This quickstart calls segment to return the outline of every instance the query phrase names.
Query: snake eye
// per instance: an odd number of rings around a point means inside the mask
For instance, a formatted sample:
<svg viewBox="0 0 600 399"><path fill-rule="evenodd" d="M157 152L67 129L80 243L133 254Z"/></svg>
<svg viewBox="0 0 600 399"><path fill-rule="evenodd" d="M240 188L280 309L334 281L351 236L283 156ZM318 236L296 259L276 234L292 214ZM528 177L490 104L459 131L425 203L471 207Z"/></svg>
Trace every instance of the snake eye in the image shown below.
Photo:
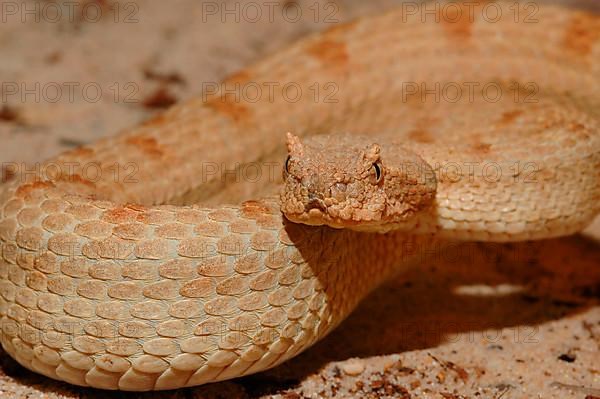
<svg viewBox="0 0 600 399"><path fill-rule="evenodd" d="M289 173L289 169L291 157L292 156L288 155L285 161L283 173L284 179Z"/></svg>
<svg viewBox="0 0 600 399"><path fill-rule="evenodd" d="M380 162L376 162L373 164L373 168L372 183L374 184L378 184L381 180L383 176L383 171L382 166Z"/></svg>

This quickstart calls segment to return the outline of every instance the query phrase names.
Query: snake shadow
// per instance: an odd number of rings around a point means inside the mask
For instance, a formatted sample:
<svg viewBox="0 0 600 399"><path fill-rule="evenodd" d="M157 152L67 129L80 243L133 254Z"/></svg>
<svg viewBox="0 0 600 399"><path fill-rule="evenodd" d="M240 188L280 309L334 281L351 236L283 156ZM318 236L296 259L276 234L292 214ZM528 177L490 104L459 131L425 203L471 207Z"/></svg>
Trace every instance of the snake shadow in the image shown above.
<svg viewBox="0 0 600 399"><path fill-rule="evenodd" d="M600 303L600 240L579 235L557 239L509 244L477 243L465 243L451 246L442 251L431 254L412 268L398 273L368 295L348 318L324 339L294 359L268 371L235 380L172 391L140 393L112 392L74 386L49 379L26 370L0 350L0 377L4 374L20 386L19 390L59 395L66 398L251 398L285 391L296 386L307 376L318 372L326 363L355 357L364 358L435 347L462 334L480 332L491 329L504 329L520 326L533 326L582 312Z"/></svg>
<svg viewBox="0 0 600 399"><path fill-rule="evenodd" d="M363 300L351 315L324 339L297 357L271 370L241 379L240 383L249 397L281 392L294 387L309 375L317 373L326 363L355 357L364 358L430 348L490 330L524 328L521 333L533 332L538 325L584 312L600 302L600 239L581 234L567 237L538 241L503 244L491 243L464 243L453 245L426 258L413 268L395 275ZM494 337L485 340L490 348L494 345Z"/></svg>

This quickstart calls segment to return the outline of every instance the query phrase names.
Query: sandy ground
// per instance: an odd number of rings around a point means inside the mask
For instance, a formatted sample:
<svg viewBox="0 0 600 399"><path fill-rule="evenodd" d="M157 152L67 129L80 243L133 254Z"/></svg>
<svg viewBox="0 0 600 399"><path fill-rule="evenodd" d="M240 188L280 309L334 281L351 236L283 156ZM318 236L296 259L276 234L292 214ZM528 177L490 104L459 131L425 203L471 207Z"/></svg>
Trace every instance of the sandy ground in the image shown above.
<svg viewBox="0 0 600 399"><path fill-rule="evenodd" d="M583 235L554 240L508 245L465 244L425 259L416 270L398 276L376 291L332 334L302 355L270 371L233 381L170 392L141 394L109 393L58 383L25 370L0 352L0 398L103 398L107 397L230 398L281 397L285 398L352 397L439 398L600 398L600 223L599 219ZM0 69L2 105L0 112L0 159L1 163L24 162L31 166L63 150L114 133L199 92L239 68L297 38L359 15L374 13L400 3L392 0L328 2L274 2L272 6L250 1L222 3L191 0L116 2L98 0L67 3L44 1L3 1L0 16ZM598 8L597 1L571 1L587 8ZM257 5L263 14L257 18Z"/></svg>

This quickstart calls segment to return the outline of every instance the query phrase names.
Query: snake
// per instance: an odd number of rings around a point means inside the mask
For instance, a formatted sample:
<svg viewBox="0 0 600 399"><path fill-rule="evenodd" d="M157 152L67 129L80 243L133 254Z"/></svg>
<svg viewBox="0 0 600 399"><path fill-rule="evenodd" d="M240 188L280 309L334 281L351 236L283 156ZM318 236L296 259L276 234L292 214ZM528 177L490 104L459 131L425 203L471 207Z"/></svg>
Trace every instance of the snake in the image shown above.
<svg viewBox="0 0 600 399"><path fill-rule="evenodd" d="M12 171L0 188L0 341L5 352L28 370L72 384L111 390L140 391L175 389L234 378L266 370L298 355L337 326L380 283L450 240L509 241L541 239L577 233L600 211L600 17L591 13L555 5L537 5L529 10L516 3L487 1L476 3L429 3L430 9L402 7L333 27L299 40L225 79L217 90L186 100L135 127L63 153L24 173ZM237 96L236 89L271 87L260 96Z"/></svg>

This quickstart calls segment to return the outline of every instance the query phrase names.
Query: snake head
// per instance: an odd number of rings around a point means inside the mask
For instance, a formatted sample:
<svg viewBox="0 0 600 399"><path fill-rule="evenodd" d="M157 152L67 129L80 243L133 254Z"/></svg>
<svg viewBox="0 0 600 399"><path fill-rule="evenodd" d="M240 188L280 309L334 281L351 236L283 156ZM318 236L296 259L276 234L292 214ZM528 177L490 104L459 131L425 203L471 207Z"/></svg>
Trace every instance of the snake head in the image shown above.
<svg viewBox="0 0 600 399"><path fill-rule="evenodd" d="M351 135L326 135L309 137L303 141L289 132L287 138L288 155L283 169L284 185L281 194L281 210L290 221L312 225L328 225L332 227L368 231L388 231L396 224L404 222L421 210L431 205L435 196L436 186L435 174L429 165L416 154L392 143L378 144L368 137Z"/></svg>

